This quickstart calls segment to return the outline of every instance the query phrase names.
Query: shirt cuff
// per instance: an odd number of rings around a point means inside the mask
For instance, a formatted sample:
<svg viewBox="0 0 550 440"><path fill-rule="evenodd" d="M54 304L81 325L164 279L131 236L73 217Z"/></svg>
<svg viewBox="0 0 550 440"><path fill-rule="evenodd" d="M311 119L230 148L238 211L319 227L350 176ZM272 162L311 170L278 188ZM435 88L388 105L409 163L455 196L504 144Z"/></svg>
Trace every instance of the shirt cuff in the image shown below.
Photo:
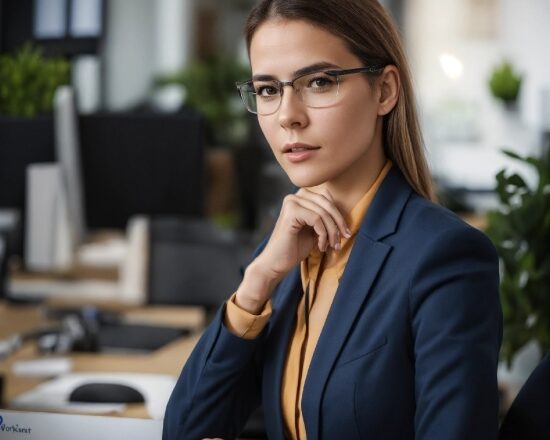
<svg viewBox="0 0 550 440"><path fill-rule="evenodd" d="M227 302L224 320L224 324L229 331L240 338L247 339L255 339L261 332L267 323L272 313L271 299L267 302L259 315L255 315L248 312L239 307L235 302L236 293L235 292Z"/></svg>

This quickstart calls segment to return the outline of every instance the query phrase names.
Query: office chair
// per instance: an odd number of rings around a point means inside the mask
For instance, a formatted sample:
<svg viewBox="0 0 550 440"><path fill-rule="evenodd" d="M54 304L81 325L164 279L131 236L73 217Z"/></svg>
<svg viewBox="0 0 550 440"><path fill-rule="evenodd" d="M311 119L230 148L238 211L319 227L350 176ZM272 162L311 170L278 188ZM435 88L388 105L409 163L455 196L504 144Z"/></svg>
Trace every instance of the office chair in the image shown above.
<svg viewBox="0 0 550 440"><path fill-rule="evenodd" d="M546 440L550 439L550 351L531 374L512 404L501 425L499 435L499 440Z"/></svg>
<svg viewBox="0 0 550 440"><path fill-rule="evenodd" d="M222 229L203 219L175 217L152 218L150 228L149 281L149 304L174 304L203 306L209 313L218 308L238 287L241 277L240 269L243 259L243 249L235 235Z"/></svg>
<svg viewBox="0 0 550 440"><path fill-rule="evenodd" d="M198 305L204 307L212 318L213 312L235 291L241 281L241 268L249 254L245 240L233 233L224 230L203 219L174 217L152 218L150 225L149 286L149 304L169 304ZM266 439L263 421L263 412L260 406L252 415L238 439Z"/></svg>

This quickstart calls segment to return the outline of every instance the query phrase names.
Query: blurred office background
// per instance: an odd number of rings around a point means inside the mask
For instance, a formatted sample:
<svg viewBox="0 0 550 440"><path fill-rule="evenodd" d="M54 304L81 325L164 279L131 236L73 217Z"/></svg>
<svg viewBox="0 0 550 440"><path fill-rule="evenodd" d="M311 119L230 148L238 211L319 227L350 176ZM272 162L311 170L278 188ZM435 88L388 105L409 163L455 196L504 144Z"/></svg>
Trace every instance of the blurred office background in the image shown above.
<svg viewBox="0 0 550 440"><path fill-rule="evenodd" d="M198 214L212 216L232 227L256 228L262 222L264 199L241 174L257 179L259 174L276 173L253 118L245 114L232 82L249 74L241 27L253 1L173 0L1 0L0 52L7 57L31 42L46 58L61 57L69 61L69 80L75 90L79 114L87 222L90 227L124 227L131 214ZM550 129L550 58L544 56L550 33L546 24L550 11L550 3L540 0L518 3L510 0L414 1L393 0L384 2L399 22L411 62L432 170L443 190L449 190L459 208L478 213L496 206L496 198L491 196L495 175L503 165L518 166L499 152L504 146L520 154L541 154L545 135ZM127 121L129 115L165 119L185 115L187 120L197 117L193 125L200 128L184 135L167 132L165 142L151 129L152 140L144 138L139 130L147 131L143 124ZM493 95L489 83L491 77L506 62L518 80L517 96L501 98ZM170 144L181 151L172 166L182 165L179 178L166 176L155 183L156 174L145 176L156 163L159 172L171 158L160 152ZM184 151L195 133L205 167L183 168ZM19 188L2 189L0 204L23 206L20 178L8 181ZM49 146L28 154L25 160L39 162L53 158L53 139ZM47 112L43 109L30 110L3 105L2 113L17 117L29 110L40 119ZM123 122L113 122L125 135L132 131L135 138L115 140L106 133L117 115ZM124 172L136 172L122 192L114 176ZM3 83L16 95L16 66ZM201 172L205 178L192 196L190 186L197 183ZM113 175L98 176L108 166ZM262 167L251 167L247 162L262 163ZM508 78L502 79L505 94ZM135 184L142 196L132 192ZM102 129L109 140L102 141ZM131 171L126 159L136 167ZM134 147L130 151L124 140ZM107 150L105 142L113 143Z"/></svg>
<svg viewBox="0 0 550 440"><path fill-rule="evenodd" d="M0 230L4 239L0 251L6 296L30 296L61 291L139 302L161 303L202 302L177 294L187 285L181 281L181 261L200 260L205 265L212 262L209 245L229 271L246 260L244 256L270 227L282 196L292 187L274 161L253 117L245 113L233 82L249 75L242 27L254 0L0 0ZM547 146L550 135L550 2L546 0L388 0L384 2L399 24L411 63L431 169L436 180L441 202L476 226L490 232L503 260L506 317L509 330L503 360L527 349L523 376L550 346L548 282L549 204ZM57 188L56 171L32 165L59 162L61 180L71 185L61 190L66 206L54 208L57 191L40 193L45 181ZM238 279L228 275L218 289L229 294ZM82 277L95 281L84 288L66 284ZM43 208L52 217L50 234L43 229ZM224 297L222 292L204 302L214 308ZM504 147L520 157L532 156L531 163L502 153ZM501 375L511 381L516 373L503 367ZM53 92L58 83L72 86L63 93ZM509 304L522 304L520 313ZM51 240L43 245L44 233Z"/></svg>

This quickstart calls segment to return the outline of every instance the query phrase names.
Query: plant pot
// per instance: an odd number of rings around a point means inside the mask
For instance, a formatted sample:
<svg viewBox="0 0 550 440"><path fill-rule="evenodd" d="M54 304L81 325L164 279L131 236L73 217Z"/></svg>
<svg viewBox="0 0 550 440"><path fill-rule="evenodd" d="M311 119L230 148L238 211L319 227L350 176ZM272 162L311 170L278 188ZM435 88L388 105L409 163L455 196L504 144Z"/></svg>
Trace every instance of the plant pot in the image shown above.
<svg viewBox="0 0 550 440"><path fill-rule="evenodd" d="M538 137L538 133L523 122L521 113L518 106L517 102L511 102L507 104L502 104L497 107L494 116L492 129L488 141L495 149L500 150L504 148L515 152L521 155L536 155L541 154L537 147L539 143Z"/></svg>
<svg viewBox="0 0 550 440"><path fill-rule="evenodd" d="M235 158L232 150L224 148L215 148L206 151L207 186L206 199L206 213L209 218L225 221L234 220L237 208L236 191L236 181Z"/></svg>

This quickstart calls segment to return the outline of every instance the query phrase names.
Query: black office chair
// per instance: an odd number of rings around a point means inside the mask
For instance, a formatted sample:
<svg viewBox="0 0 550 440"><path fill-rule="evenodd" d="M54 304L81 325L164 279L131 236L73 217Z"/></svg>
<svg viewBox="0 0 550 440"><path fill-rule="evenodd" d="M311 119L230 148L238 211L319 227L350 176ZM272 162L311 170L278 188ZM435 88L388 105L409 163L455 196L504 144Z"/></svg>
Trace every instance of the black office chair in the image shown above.
<svg viewBox="0 0 550 440"><path fill-rule="evenodd" d="M241 277L240 269L244 259L244 250L236 235L220 228L206 220L193 218L164 218L152 218L150 226L149 281L149 304L160 304L198 305L203 307L209 312L216 310L238 287Z"/></svg>
<svg viewBox="0 0 550 440"><path fill-rule="evenodd" d="M505 417L501 425L499 436L499 440L546 440L550 439L550 351L531 374L519 393Z"/></svg>
<svg viewBox="0 0 550 440"><path fill-rule="evenodd" d="M149 287L149 304L171 304L198 305L204 307L211 316L220 306L237 288L241 279L241 267L251 252L246 237L224 230L204 219L190 218L164 218L152 218L150 226ZM262 408L258 408L250 417L239 439L266 439Z"/></svg>

